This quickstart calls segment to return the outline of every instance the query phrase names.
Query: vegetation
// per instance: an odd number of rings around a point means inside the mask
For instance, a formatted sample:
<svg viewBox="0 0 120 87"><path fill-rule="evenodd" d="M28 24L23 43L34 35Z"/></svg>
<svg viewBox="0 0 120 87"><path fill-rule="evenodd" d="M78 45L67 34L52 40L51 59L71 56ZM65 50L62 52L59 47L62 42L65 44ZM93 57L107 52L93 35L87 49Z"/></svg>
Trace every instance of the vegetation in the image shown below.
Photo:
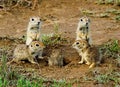
<svg viewBox="0 0 120 87"><path fill-rule="evenodd" d="M120 50L119 41L117 40L111 40L109 41L103 45L102 46L101 48L103 57L104 58L113 58L115 62L114 62L116 66L120 67ZM105 60L106 59L104 59L104 60Z"/></svg>
<svg viewBox="0 0 120 87"><path fill-rule="evenodd" d="M114 18L118 21L120 21L120 15L119 15Z"/></svg>
<svg viewBox="0 0 120 87"><path fill-rule="evenodd" d="M43 78L37 77L36 78L23 76L21 72L21 75L20 72L17 71L15 67L8 66L6 65L7 61L7 57L5 51L3 51L2 54L1 63L2 63L0 67L0 87L47 87L45 86L54 87L63 87L67 86L68 87L72 87L70 83L67 83L64 81L59 82L54 80L52 81L48 81L41 79ZM49 84L49 85L47 84L48 82Z"/></svg>
<svg viewBox="0 0 120 87"><path fill-rule="evenodd" d="M41 0L34 0L36 1L32 0L1 0L0 3L0 8L4 8L2 9L6 11L9 10L13 9L11 8L20 7L30 7L31 8L32 6L33 11L37 5L38 4L42 3L41 2ZM35 6L34 7L34 5L35 5Z"/></svg>
<svg viewBox="0 0 120 87"><path fill-rule="evenodd" d="M103 18L110 17L115 20L118 21L120 21L120 10L118 9L112 8L107 9L105 12L101 12L98 16L98 17ZM108 5L120 6L120 0L97 0L96 2L99 4Z"/></svg>
<svg viewBox="0 0 120 87"><path fill-rule="evenodd" d="M103 50L103 54L108 57L117 58L118 58L118 54L120 53L120 47L118 41L119 40L111 40L109 41L102 46L104 47L101 47L101 50Z"/></svg>
<svg viewBox="0 0 120 87"><path fill-rule="evenodd" d="M8 51L4 50L3 49L2 54L0 52L0 87L72 87L72 82L70 83L68 83L64 80L63 79L59 81L57 80L51 80L45 79L40 76L34 76L33 74L30 76L28 76L22 72L18 70L17 70L16 66L7 66L6 63L9 58ZM86 75L87 71L85 72L84 77L80 77L80 79L78 80L76 80L76 77L74 82L76 82L78 81L78 84L82 83L83 80L83 84L89 84L89 82L100 84L112 84L113 87L120 87L120 75L119 70L117 71L118 67L117 69L111 67L111 69L107 69L109 70L104 72L100 71L99 73L99 70L102 70L103 67L99 67L101 68L97 71L94 72L94 69L92 69L92 75L90 74L88 74L92 77L89 77ZM118 64L120 68L120 50L119 41L117 40L111 40L101 46L102 53L104 57L104 59L108 59L112 61L117 60L117 64ZM52 46L61 45L62 43L67 41L65 37L64 39L61 34L60 32L59 34L59 25L55 23L54 26L54 32L49 34L44 34L42 35L42 39L43 43L47 46ZM99 12L88 9L83 9L82 8L81 13L88 16L93 16L97 14L98 14L98 17L103 18L108 18L112 17L115 20L120 21L120 10L116 8L110 8L106 10L101 10L104 12ZM11 9L17 7L24 7L31 8L33 4L32 1L33 0L1 0L0 3L0 8L2 8L5 10ZM97 0L98 5L99 4L108 5L115 5L120 6L120 0ZM26 36L22 36L24 37L19 38L1 37L0 36L0 40L4 40L2 39L13 41L16 43L25 43L26 39ZM76 68L80 66L75 62L73 61L69 66L65 67L65 71L69 72L71 68L71 66ZM107 62L105 66L103 65L104 67L108 68L109 65L114 65L113 63L109 63ZM31 72L31 67L30 69L26 67L27 68L23 68L28 74L30 70ZM66 68L70 66L70 68L68 69L66 69ZM69 77L72 78L74 78L74 76ZM48 9L49 7L48 5L48 7L46 6ZM35 72L34 69L33 72ZM65 2L60 2L63 3ZM0 50L1 52L1 47ZM73 53L72 51L71 54ZM40 1L42 0L38 0ZM67 3L66 1L65 3ZM54 7L56 7L55 5ZM97 68L99 68L98 66ZM84 65L83 66L84 68ZM82 81L79 81L80 80Z"/></svg>
<svg viewBox="0 0 120 87"><path fill-rule="evenodd" d="M104 18L109 17L109 14L107 13L101 13L99 16L99 17Z"/></svg>
<svg viewBox="0 0 120 87"><path fill-rule="evenodd" d="M101 74L96 76L95 79L97 83L102 84L109 84L107 83L113 82L114 84L113 83L114 87L118 87L120 83L119 84L120 80L119 78L120 76L119 72L113 72L111 73Z"/></svg>
<svg viewBox="0 0 120 87"><path fill-rule="evenodd" d="M108 4L115 5L119 6L120 4L120 0L97 0L97 3L100 4Z"/></svg>
<svg viewBox="0 0 120 87"><path fill-rule="evenodd" d="M46 46L50 45L48 46L52 45L50 46L58 45L63 42L67 40L66 39L61 37L61 34L59 32L59 28L58 24L54 24L54 33L48 34L43 34L42 37L42 41Z"/></svg>

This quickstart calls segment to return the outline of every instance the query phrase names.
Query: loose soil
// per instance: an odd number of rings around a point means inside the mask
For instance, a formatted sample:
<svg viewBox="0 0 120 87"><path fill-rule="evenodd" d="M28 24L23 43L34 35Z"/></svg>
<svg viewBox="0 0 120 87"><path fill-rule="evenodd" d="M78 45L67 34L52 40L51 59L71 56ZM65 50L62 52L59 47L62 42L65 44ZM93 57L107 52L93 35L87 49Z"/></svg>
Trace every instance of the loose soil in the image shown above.
<svg viewBox="0 0 120 87"><path fill-rule="evenodd" d="M24 7L11 9L10 12L5 12L1 10L0 13L0 37L1 37L18 38L15 39L1 38L0 41L0 47L2 51L5 46L8 50L7 54L8 54L7 60L10 61L12 58L12 53L17 43L25 43L20 41L22 40L17 39L22 38L25 34L26 36L26 30L28 23L30 17L35 16L40 16L43 21L41 28L42 33L45 34L53 33L54 31L54 25L56 22L59 26L59 31L62 35L62 37L66 37L68 41L70 41L65 44L60 45L60 48L64 49L65 59L64 61L65 63L63 67L49 67L47 62L47 58L49 53L50 52L46 51L52 49L50 47L46 48L44 54L45 59L41 60L38 60L39 66L31 64L28 62L22 64L18 64L12 63L11 66L15 68L24 75L29 77L33 75L37 77L41 77L48 80L53 80L53 79L58 81L62 80L66 80L68 82L73 82L73 87L78 87L79 85L82 87L99 87L97 86L106 87L113 87L113 85L109 84L97 84L94 80L86 81L85 82L85 77L86 77L90 78L95 76L95 74L103 73L103 74L108 72L111 68L116 71L120 71L120 69L114 65L114 59L109 60L108 58L105 58L104 62L99 66L95 68L91 69L88 69L88 66L84 64L81 65L77 63L81 60L78 54L75 49L74 50L71 46L75 39L76 35L75 33L80 16L81 17L85 15L82 11L83 10L89 10L96 13L97 14L105 12L107 9L111 9L114 8L118 9L120 8L112 5L100 5L96 4L94 0L42 0L41 4L34 10L32 10L29 8L22 8ZM110 39L116 39L120 40L120 36L119 31L120 33L119 27L120 29L120 23L115 20L114 21L112 14L110 17L106 18L101 18L97 16L93 15L88 15L91 21L90 28L91 33L92 43L93 44L97 46L102 44L106 42Z"/></svg>

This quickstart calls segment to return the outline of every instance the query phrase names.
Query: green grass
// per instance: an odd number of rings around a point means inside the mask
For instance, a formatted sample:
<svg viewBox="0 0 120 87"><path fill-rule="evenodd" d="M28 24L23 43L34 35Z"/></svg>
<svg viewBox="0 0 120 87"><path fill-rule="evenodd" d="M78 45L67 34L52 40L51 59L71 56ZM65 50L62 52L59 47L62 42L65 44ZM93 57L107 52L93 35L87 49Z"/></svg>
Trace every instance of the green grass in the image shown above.
<svg viewBox="0 0 120 87"><path fill-rule="evenodd" d="M106 13L110 13L115 15L119 15L120 14L120 10L115 9L111 8L112 9L108 9L107 8Z"/></svg>
<svg viewBox="0 0 120 87"><path fill-rule="evenodd" d="M113 4L114 2L114 0L97 0L97 3L100 4Z"/></svg>
<svg viewBox="0 0 120 87"><path fill-rule="evenodd" d="M103 45L102 44L101 50L102 50L104 55L108 57L117 58L118 58L118 54L120 51L120 47L118 41L119 40L111 40L109 41Z"/></svg>
<svg viewBox="0 0 120 87"><path fill-rule="evenodd" d="M19 78L21 79L18 79L17 83L17 87L43 87L43 80L35 81L30 81L30 80L23 77Z"/></svg>
<svg viewBox="0 0 120 87"><path fill-rule="evenodd" d="M52 33L50 34L43 34L42 37L42 41L46 46L50 45L54 45L58 44L62 41L61 36L57 34Z"/></svg>
<svg viewBox="0 0 120 87"><path fill-rule="evenodd" d="M112 15L113 18L111 18L117 20L115 21L120 21L120 10L115 9L111 8L112 9L107 9L105 13L110 14L108 15Z"/></svg>
<svg viewBox="0 0 120 87"><path fill-rule="evenodd" d="M120 15L119 15L114 18L118 21L120 21Z"/></svg>
<svg viewBox="0 0 120 87"><path fill-rule="evenodd" d="M109 8L104 11L99 13L99 11L97 14L97 12L94 14L92 15L95 16L102 18L108 18L118 21L120 21L120 10L117 8L111 8L113 7ZM98 1L102 3L104 2L107 2L108 1L103 0ZM108 3L109 2L110 2L109 0ZM113 1L111 1L111 2L112 2ZM104 4L105 4L106 3L104 3Z"/></svg>
<svg viewBox="0 0 120 87"><path fill-rule="evenodd" d="M111 52L119 52L120 50L120 49L119 45L118 40L114 40L112 41L105 46L108 46L108 50Z"/></svg>
<svg viewBox="0 0 120 87"><path fill-rule="evenodd" d="M54 87L71 87L73 86L69 83L66 83L66 81L63 81L59 82L54 80L49 82L49 81L45 80L41 79L43 78L37 77L29 77L29 78L24 75L23 77L22 73L18 72L14 67L11 67L6 65L7 59L6 53L4 51L2 54L1 63L2 63L0 67L0 87L47 87L45 86ZM49 86L48 84L49 83Z"/></svg>
<svg viewBox="0 0 120 87"><path fill-rule="evenodd" d="M95 14L95 12L91 10L82 9L81 12L83 14L89 16L91 16Z"/></svg>
<svg viewBox="0 0 120 87"><path fill-rule="evenodd" d="M16 72L16 71L12 69L12 68L7 66L6 64L7 60L7 57L5 51L3 51L2 54L1 63L2 63L0 67L0 84L1 82L0 87L7 87L11 85L12 84L14 84L19 77L19 76Z"/></svg>
<svg viewBox="0 0 120 87"><path fill-rule="evenodd" d="M111 63L112 64L117 67L119 67L120 65L120 46L118 40L111 40L107 42L100 47L102 55L103 60L107 60L106 59L112 60Z"/></svg>
<svg viewBox="0 0 120 87"><path fill-rule="evenodd" d="M107 13L103 13L99 14L99 17L102 18L108 18L109 16L109 14Z"/></svg>
<svg viewBox="0 0 120 87"><path fill-rule="evenodd" d="M120 4L120 0L97 0L97 3L100 4L109 4L119 6Z"/></svg>
<svg viewBox="0 0 120 87"><path fill-rule="evenodd" d="M114 85L113 87L117 87L118 86L119 87L120 86L120 75L119 72L111 72L112 73L101 74L96 76L95 79L97 81L97 83L100 83L100 84L108 84L108 83L111 83L112 81L113 85ZM119 86L118 85L119 85Z"/></svg>
<svg viewBox="0 0 120 87"><path fill-rule="evenodd" d="M5 13L11 12L11 10L15 8L20 7L32 8L34 4L35 3L31 0L0 0L0 6L3 10L4 12L5 10ZM41 4L42 0L38 0L37 4L36 2L37 5Z"/></svg>
<svg viewBox="0 0 120 87"><path fill-rule="evenodd" d="M47 46L52 46L57 45L64 41L68 41L66 39L61 37L61 33L59 33L59 25L58 24L54 24L54 32L49 34L43 34L42 37L42 42Z"/></svg>

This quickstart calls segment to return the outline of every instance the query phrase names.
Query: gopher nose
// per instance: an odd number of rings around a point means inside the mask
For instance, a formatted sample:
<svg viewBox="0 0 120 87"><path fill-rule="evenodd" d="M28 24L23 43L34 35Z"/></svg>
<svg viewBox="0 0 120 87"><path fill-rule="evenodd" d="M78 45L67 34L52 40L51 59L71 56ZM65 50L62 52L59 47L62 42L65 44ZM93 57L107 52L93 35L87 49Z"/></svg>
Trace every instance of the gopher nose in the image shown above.
<svg viewBox="0 0 120 87"><path fill-rule="evenodd" d="M88 25L88 23L85 24Z"/></svg>
<svg viewBox="0 0 120 87"><path fill-rule="evenodd" d="M38 26L40 23L41 22L38 22Z"/></svg>

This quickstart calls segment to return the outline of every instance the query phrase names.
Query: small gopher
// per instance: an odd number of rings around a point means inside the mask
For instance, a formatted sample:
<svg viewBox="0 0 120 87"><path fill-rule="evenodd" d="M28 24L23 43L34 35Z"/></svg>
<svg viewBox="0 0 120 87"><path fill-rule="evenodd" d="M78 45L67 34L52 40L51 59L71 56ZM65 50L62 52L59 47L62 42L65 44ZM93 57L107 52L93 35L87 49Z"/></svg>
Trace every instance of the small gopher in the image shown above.
<svg viewBox="0 0 120 87"><path fill-rule="evenodd" d="M53 49L51 54L49 58L48 57L48 62L49 66L54 66L52 65L59 66L63 66L63 57L62 50L58 49Z"/></svg>
<svg viewBox="0 0 120 87"><path fill-rule="evenodd" d="M17 45L14 51L13 57L14 57L11 61L6 64L8 64L13 63L11 62L21 63L21 60L27 60L31 63L36 64L36 63L34 59L36 56L41 55L42 55L43 48L45 47L42 42L38 41L34 41L32 42L31 42L29 46L24 45L26 44L21 44Z"/></svg>
<svg viewBox="0 0 120 87"><path fill-rule="evenodd" d="M88 64L90 69L91 68L97 65L98 64L100 64L101 60L101 55L100 50L93 46L90 46L90 45L86 40L82 39L80 40L76 40L72 46L74 47L72 48L75 48L81 57L81 61L79 63L81 64L85 62L86 62L87 66Z"/></svg>

